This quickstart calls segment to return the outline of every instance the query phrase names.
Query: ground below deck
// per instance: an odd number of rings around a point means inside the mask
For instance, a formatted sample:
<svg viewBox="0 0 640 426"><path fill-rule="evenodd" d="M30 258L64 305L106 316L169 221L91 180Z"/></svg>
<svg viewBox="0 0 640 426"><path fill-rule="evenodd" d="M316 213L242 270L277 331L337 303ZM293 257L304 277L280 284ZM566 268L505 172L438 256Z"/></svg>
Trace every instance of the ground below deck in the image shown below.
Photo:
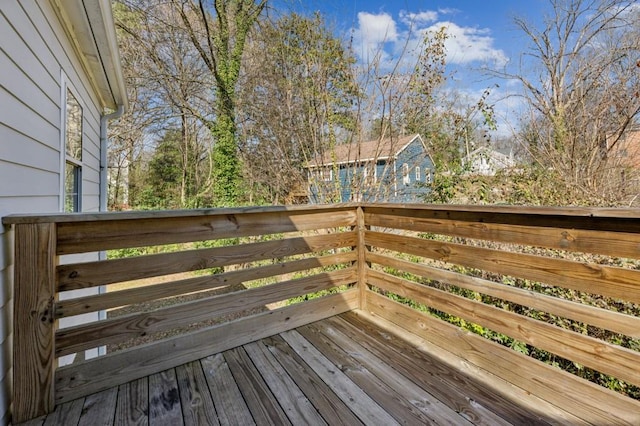
<svg viewBox="0 0 640 426"><path fill-rule="evenodd" d="M216 425L283 424L303 425L412 424L536 424L555 423L553 418L543 418L544 414L532 412L518 403L518 396L502 395L434 358L398 337L351 312L305 326L190 363L59 406L53 414L33 421L29 424L91 425L108 424Z"/></svg>

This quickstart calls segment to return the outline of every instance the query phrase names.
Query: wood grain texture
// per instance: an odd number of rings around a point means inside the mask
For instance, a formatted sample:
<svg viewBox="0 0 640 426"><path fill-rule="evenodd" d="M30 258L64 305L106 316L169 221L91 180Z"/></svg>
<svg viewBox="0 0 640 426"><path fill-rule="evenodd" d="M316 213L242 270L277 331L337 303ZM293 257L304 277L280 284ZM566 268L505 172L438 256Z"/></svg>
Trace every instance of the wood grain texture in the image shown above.
<svg viewBox="0 0 640 426"><path fill-rule="evenodd" d="M507 411L497 413L493 411L503 403L503 398L474 376L467 376L460 369L442 362L392 333L362 318L362 311L358 310L328 319L329 324L375 355L401 374L409 378L436 398L451 411L476 425L494 426L504 424L509 419L523 423L531 420L531 415L525 416L518 412L517 404L510 404ZM439 404L431 404L430 407L443 417L439 423L450 424L447 420L449 413L440 411ZM513 397L518 399L527 398L527 393L515 391ZM539 422L545 422L540 418L535 419ZM457 418L453 424L458 424Z"/></svg>
<svg viewBox="0 0 640 426"><path fill-rule="evenodd" d="M357 305L357 290L349 290L342 293L332 295L259 314L231 322L203 329L139 347L110 354L58 369L55 380L56 388L55 397L57 403L68 401L152 374L159 371L192 361L315 321L354 309Z"/></svg>
<svg viewBox="0 0 640 426"><path fill-rule="evenodd" d="M640 402L636 401L533 359L435 318L420 313L411 308L369 291L367 318L392 333L399 333L406 340L422 346L431 354L438 354L438 358L444 362L452 362L455 368L478 377L484 385L502 389L504 396L514 393L514 385L539 398L537 402L527 407L533 412L541 416L552 415L562 424L562 414L557 407L561 407L569 413L569 417L564 417L567 424L577 423L575 417L588 424L619 424L632 425L640 423ZM411 335L420 336L418 340L412 339ZM452 355L458 356L462 359L458 362ZM410 334L401 333L408 330Z"/></svg>
<svg viewBox="0 0 640 426"><path fill-rule="evenodd" d="M374 232L366 232L366 242L373 246L429 258L506 275L518 277L553 285L601 295L640 304L640 271L572 261L561 259L489 249L404 236Z"/></svg>
<svg viewBox="0 0 640 426"><path fill-rule="evenodd" d="M330 425L343 425L355 426L363 424L360 420L349 408L345 402L340 399L329 387L280 336L272 336L262 341L282 366L308 399L309 399L325 421Z"/></svg>
<svg viewBox="0 0 640 426"><path fill-rule="evenodd" d="M226 288L241 284L245 282L324 267L349 263L356 259L356 252L346 252L337 254L291 261L221 273L196 277L150 285L142 287L59 301L55 305L56 318L69 316L164 298L200 291Z"/></svg>
<svg viewBox="0 0 640 426"><path fill-rule="evenodd" d="M182 414L185 424L190 425L209 425L213 426L219 424L212 398L200 362L194 360L193 362L178 366L175 369L176 373L182 409Z"/></svg>
<svg viewBox="0 0 640 426"><path fill-rule="evenodd" d="M481 326L485 327L547 351L636 385L640 385L640 371L637 367L640 362L640 353L585 335L482 303L427 286L418 284L377 271L370 271L369 282L379 288L399 295Z"/></svg>
<svg viewBox="0 0 640 426"><path fill-rule="evenodd" d="M118 386L118 394L115 413L114 425L118 426L135 425L146 426L149 422L148 416L149 412L149 401L148 378L144 377Z"/></svg>
<svg viewBox="0 0 640 426"><path fill-rule="evenodd" d="M531 226L525 221L520 225L499 224L473 221L460 221L399 215L368 213L365 221L371 226L441 234L466 238L480 239L506 243L527 245L573 251L602 254L619 257L640 258L640 233L600 231L569 228L554 228L547 226Z"/></svg>
<svg viewBox="0 0 640 426"><path fill-rule="evenodd" d="M328 205L294 205L234 207L193 209L169 210L141 211L97 212L85 212L71 215L63 213L27 214L14 214L3 217L2 223L8 225L25 223L29 224L44 223L81 223L86 222L152 219L185 218L236 215L258 214L269 213L300 214L305 212L310 213L321 211L327 212L354 211L358 204L354 203L339 203Z"/></svg>
<svg viewBox="0 0 640 426"><path fill-rule="evenodd" d="M142 247L148 246L260 235L350 226L355 224L355 210L337 210L295 211L280 211L259 213L215 214L207 216L165 217L148 216L141 219L130 219L103 221L67 223L58 223L57 254L67 254L89 252L119 248Z"/></svg>
<svg viewBox="0 0 640 426"><path fill-rule="evenodd" d="M356 271L353 266L345 269L298 279L211 297L158 309L152 312L128 315L59 330L56 334L56 352L58 356L106 344L121 342L131 338L196 323L261 307L267 304L356 282Z"/></svg>
<svg viewBox="0 0 640 426"><path fill-rule="evenodd" d="M442 219L466 222L486 223L572 229L596 230L603 231L640 233L640 213L638 209L630 208L565 207L496 206L478 205L423 205L361 204L365 214L397 215L419 219Z"/></svg>
<svg viewBox="0 0 640 426"><path fill-rule="evenodd" d="M351 409L365 424L386 426L391 425L398 425L399 423L357 385L350 379L308 341L296 331L288 331L280 334L283 338L296 352L314 371L318 376L322 378L325 382L339 398L343 400Z"/></svg>
<svg viewBox="0 0 640 426"><path fill-rule="evenodd" d="M362 331L356 335L348 335L332 325L336 322L345 322L337 316L322 322L318 322L296 329L306 331L317 339L321 336L327 343L331 342L329 348L336 358L330 357L334 362L339 359L347 359L347 364L339 362L343 369L350 363L360 366L371 373L389 388L392 392L385 394L382 401L391 400L392 410L386 409L391 413L397 413L395 417L399 422L410 423L417 420L421 423L433 424L469 425L473 424L431 394L431 389L423 389L412 380L419 373L422 368L416 368L408 375L399 374L399 370L395 366L394 359L381 358L359 343L367 337ZM507 425L505 421L495 416L491 418L494 425L503 424ZM394 405L391 395L395 393L401 402ZM304 337L306 332L300 332Z"/></svg>
<svg viewBox="0 0 640 426"><path fill-rule="evenodd" d="M64 404L58 405L52 413L47 416L43 424L45 426L57 426L62 425L77 424L81 415L84 402L84 399L78 399Z"/></svg>
<svg viewBox="0 0 640 426"><path fill-rule="evenodd" d="M114 419L116 407L118 388L114 387L88 396L86 397L78 424L78 426L97 426L101 425L106 426L110 426L114 424Z"/></svg>
<svg viewBox="0 0 640 426"><path fill-rule="evenodd" d="M292 424L275 397L272 393L259 372L246 353L243 348L240 347L224 352L224 356L247 405L254 419L257 424L288 425Z"/></svg>
<svg viewBox="0 0 640 426"><path fill-rule="evenodd" d="M325 425L327 424L297 385L289 376L284 368L280 365L271 352L261 342L255 342L244 345L243 347L253 364L259 372L275 398L286 414L287 418L295 425L299 424L312 425Z"/></svg>
<svg viewBox="0 0 640 426"><path fill-rule="evenodd" d="M56 233L54 224L23 224L15 226L14 303L13 340L13 422L22 422L51 412L54 408L54 340L55 322L53 316L53 303L55 299L55 243Z"/></svg>
<svg viewBox="0 0 640 426"><path fill-rule="evenodd" d="M344 247L356 246L356 232L341 232L324 235L319 235L282 239L278 240L204 249L187 250L173 253L165 253L110 260L61 265L57 267L58 291L64 291L140 279L217 267L296 255Z"/></svg>
<svg viewBox="0 0 640 426"><path fill-rule="evenodd" d="M255 425L253 418L245 402L228 365L221 352L200 360L215 407L219 422L221 426L249 425Z"/></svg>
<svg viewBox="0 0 640 426"><path fill-rule="evenodd" d="M355 359L352 355L346 352L347 348L342 348L333 339L325 334L326 329L320 325L312 324L295 329L321 353L334 364L348 377L400 424L428 424L433 422L433 418L419 408L417 404L411 403L420 401L425 392L422 390L409 396L406 392L408 387L401 388L396 380L382 380L392 377L383 373L381 368L377 368L382 362L364 351L353 355L359 355L359 359ZM462 425L467 423L460 417L458 422ZM370 359L365 359L368 355ZM393 378L398 376L393 374Z"/></svg>
<svg viewBox="0 0 640 426"><path fill-rule="evenodd" d="M149 376L149 424L162 424L179 426L184 424L184 420L182 416L182 410L178 387L175 372L172 368Z"/></svg>
<svg viewBox="0 0 640 426"><path fill-rule="evenodd" d="M555 297L507 285L425 265L406 261L374 253L369 253L368 258L371 262L397 269L430 279L481 293L566 318L578 321L635 338L640 338L640 317L633 316Z"/></svg>
<svg viewBox="0 0 640 426"><path fill-rule="evenodd" d="M367 253L369 249L365 243L365 232L367 228L364 215L362 208L357 208L357 244L356 248L357 254L358 280L358 287L360 290L360 310L365 308L364 304L366 300L364 296L366 289L366 284L367 270L369 267L366 260Z"/></svg>

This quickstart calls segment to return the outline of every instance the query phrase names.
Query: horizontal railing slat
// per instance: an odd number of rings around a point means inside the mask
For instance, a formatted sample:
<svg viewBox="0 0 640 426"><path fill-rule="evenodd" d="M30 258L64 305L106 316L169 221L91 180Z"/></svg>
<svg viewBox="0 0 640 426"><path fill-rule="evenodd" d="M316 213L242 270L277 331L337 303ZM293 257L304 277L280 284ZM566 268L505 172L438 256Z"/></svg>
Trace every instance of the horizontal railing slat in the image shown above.
<svg viewBox="0 0 640 426"><path fill-rule="evenodd" d="M149 255L103 261L61 265L57 267L58 287L60 291L64 291L97 286L108 284L217 267L222 267L234 264L247 263L268 259L304 254L319 251L353 246L357 245L357 234L353 231L318 235L236 245Z"/></svg>
<svg viewBox="0 0 640 426"><path fill-rule="evenodd" d="M192 292L224 288L233 286L247 281L254 280L321 267L342 264L355 261L357 257L354 251L281 263L197 277L134 288L78 298L58 301L55 306L55 314L57 318L70 316L127 305L180 295Z"/></svg>
<svg viewBox="0 0 640 426"><path fill-rule="evenodd" d="M366 244L386 249L433 259L483 270L540 282L554 286L564 287L640 304L640 271L553 258L490 249L404 236L367 231L365 235Z"/></svg>
<svg viewBox="0 0 640 426"><path fill-rule="evenodd" d="M445 219L454 221L514 225L568 229L575 229L630 233L640 233L640 210L636 209L608 208L568 208L546 207L500 206L480 206L432 205L412 206L368 205L364 204L363 208L365 216L376 215L394 215L417 219Z"/></svg>
<svg viewBox="0 0 640 426"><path fill-rule="evenodd" d="M556 249L639 259L640 255L640 234L624 232L590 231L578 229L502 224L416 217L410 217L386 214L376 214L368 213L365 220L368 225L380 227L438 234L521 245L526 245Z"/></svg>
<svg viewBox="0 0 640 426"><path fill-rule="evenodd" d="M407 298L490 329L565 358L569 359L606 374L612 375L640 387L640 371L637 367L640 363L640 353L540 321L430 287L418 284L378 271L369 271L367 282L381 289Z"/></svg>
<svg viewBox="0 0 640 426"><path fill-rule="evenodd" d="M322 319L348 311L356 308L358 303L358 290L354 289L345 292L320 298L258 314L156 342L133 349L125 350L58 369L55 375L55 402L59 404L161 371L217 353Z"/></svg>
<svg viewBox="0 0 640 426"><path fill-rule="evenodd" d="M56 355L60 356L103 345L117 343L152 333L183 326L260 307L272 303L342 285L355 283L356 277L355 266L344 269L312 276L216 296L158 309L154 311L128 315L59 330L56 334Z"/></svg>
<svg viewBox="0 0 640 426"><path fill-rule="evenodd" d="M461 370L470 365L469 374L481 375L485 371L562 407L589 424L621 424L636 425L640 417L640 402L636 401L587 381L571 374L518 353L509 348L498 345L475 334L430 316L371 291L366 292L368 311L378 317L391 322L383 325L394 331L396 326L423 338L421 343L429 345L429 353L441 353L445 359L450 360L449 352L463 359Z"/></svg>
<svg viewBox="0 0 640 426"><path fill-rule="evenodd" d="M622 334L635 338L640 338L640 318L625 314L539 293L462 274L421 264L409 262L375 253L368 253L367 260L371 262L420 276L484 294L490 296L576 321L580 321L603 329Z"/></svg>
<svg viewBox="0 0 640 426"><path fill-rule="evenodd" d="M88 222L64 222L57 224L57 254L70 254L106 250L190 242L226 238L231 238L289 232L350 226L354 226L356 222L355 210L338 210L296 211L281 211L258 213L232 214L215 214L207 216L150 218L136 220L130 219Z"/></svg>

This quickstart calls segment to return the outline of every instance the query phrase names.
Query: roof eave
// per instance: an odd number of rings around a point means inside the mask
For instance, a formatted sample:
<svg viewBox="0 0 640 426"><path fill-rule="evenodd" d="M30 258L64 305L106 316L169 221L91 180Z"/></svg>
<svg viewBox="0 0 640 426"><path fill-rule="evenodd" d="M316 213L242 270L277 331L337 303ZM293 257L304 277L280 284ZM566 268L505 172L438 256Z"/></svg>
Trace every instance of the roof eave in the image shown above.
<svg viewBox="0 0 640 426"><path fill-rule="evenodd" d="M124 80L110 0L99 0L88 2L81 0L52 0L67 32L90 79L95 92L103 109L116 110L119 104L127 108L128 104Z"/></svg>

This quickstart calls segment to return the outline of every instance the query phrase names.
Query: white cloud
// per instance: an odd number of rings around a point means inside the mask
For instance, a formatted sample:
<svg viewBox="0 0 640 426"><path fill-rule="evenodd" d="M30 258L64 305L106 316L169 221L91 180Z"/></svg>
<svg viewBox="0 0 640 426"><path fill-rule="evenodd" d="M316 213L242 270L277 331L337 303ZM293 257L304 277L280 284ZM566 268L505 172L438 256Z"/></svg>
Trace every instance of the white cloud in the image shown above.
<svg viewBox="0 0 640 426"><path fill-rule="evenodd" d="M426 31L435 31L445 26L450 37L446 40L447 62L454 65L462 65L477 62L491 63L496 66L503 66L509 61L503 51L494 47L494 40L489 29L473 27L463 27L451 21L437 21L441 14L454 14L458 11L451 9L445 9L437 11L408 12L404 10L400 11L398 23L389 13L383 12L377 14L366 12L358 12L358 26L354 32L354 48L359 57L366 62L376 59L391 64L393 55L399 55L403 52L415 55L413 48L419 48Z"/></svg>
<svg viewBox="0 0 640 426"><path fill-rule="evenodd" d="M438 12L434 11L426 11L415 13L406 11L402 9L399 14L400 20L406 25L411 26L415 26L436 21L438 18Z"/></svg>
<svg viewBox="0 0 640 426"><path fill-rule="evenodd" d="M456 14L460 12L458 9L452 8L441 8L437 11L441 14Z"/></svg>
<svg viewBox="0 0 640 426"><path fill-rule="evenodd" d="M399 36L396 23L392 16L387 13L374 14L366 12L358 12L358 27L354 32L354 49L360 58L366 62L378 62L390 67L391 61L390 55L383 46L387 43L395 43L399 41Z"/></svg>
<svg viewBox="0 0 640 426"><path fill-rule="evenodd" d="M373 14L366 12L358 12L358 20L359 26L358 30L362 43L368 45L377 45L381 43L397 41L398 37L395 20L387 13Z"/></svg>
<svg viewBox="0 0 640 426"><path fill-rule="evenodd" d="M450 37L446 40L445 45L447 52L447 59L449 63L456 64L467 64L473 62L491 62L499 66L505 65L509 60L501 49L497 49L493 46L494 40L490 35L490 30L471 27L462 27L452 22L439 22L427 28L423 31L436 31L445 26L447 33Z"/></svg>

